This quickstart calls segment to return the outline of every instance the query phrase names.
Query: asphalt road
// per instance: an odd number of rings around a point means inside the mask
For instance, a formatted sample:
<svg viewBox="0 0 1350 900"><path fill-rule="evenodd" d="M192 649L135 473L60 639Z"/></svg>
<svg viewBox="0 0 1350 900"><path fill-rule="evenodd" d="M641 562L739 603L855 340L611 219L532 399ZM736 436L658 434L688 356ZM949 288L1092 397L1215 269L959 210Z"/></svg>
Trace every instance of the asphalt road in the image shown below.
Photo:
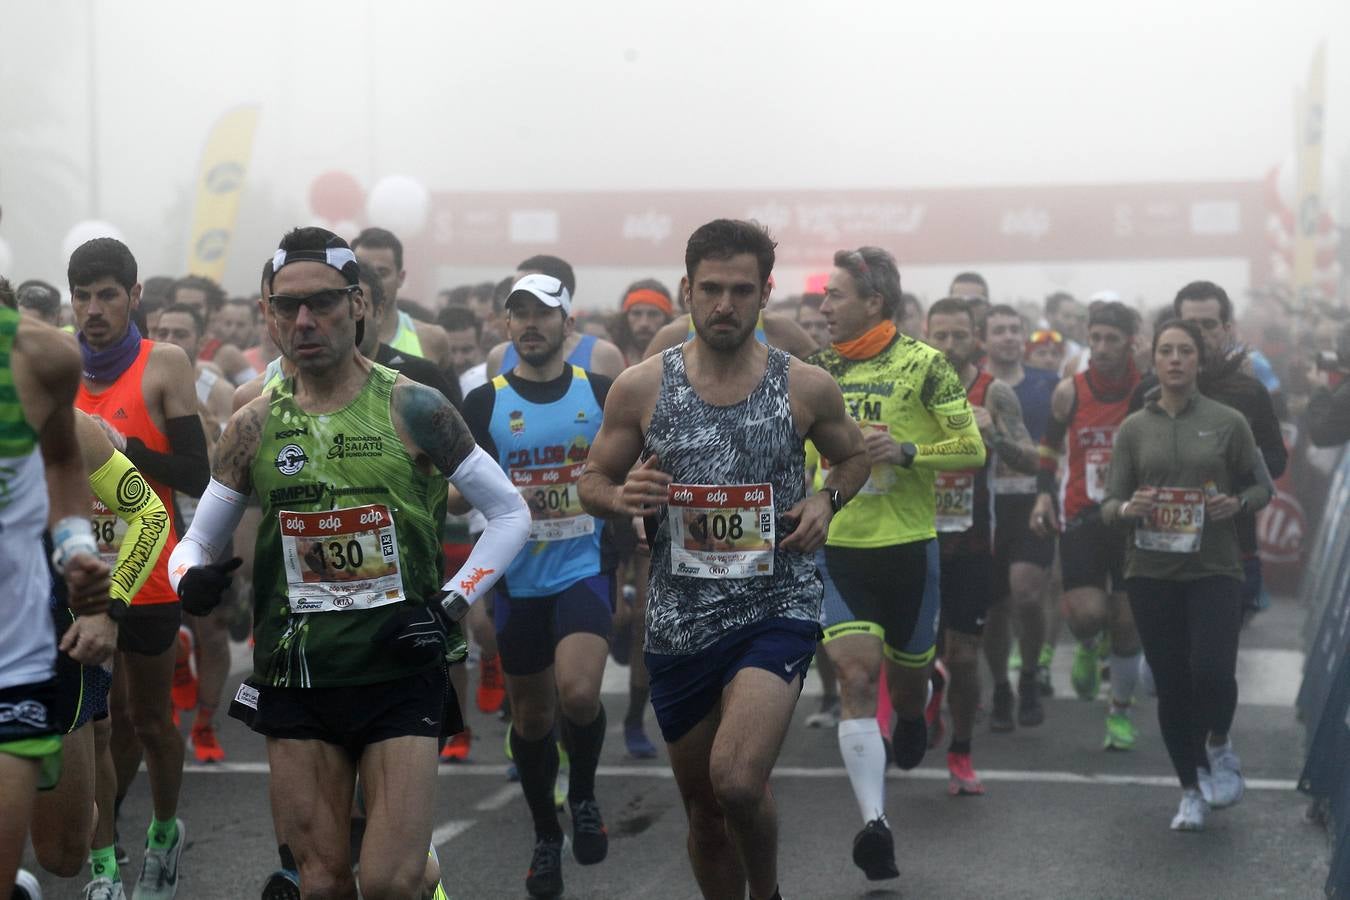
<svg viewBox="0 0 1350 900"><path fill-rule="evenodd" d="M1067 698L1069 647L1062 647L1056 661L1057 698L1049 703L1046 725L1003 736L977 728L973 758L988 790L984 797L949 799L942 753L935 751L912 773L890 772L887 812L896 836L900 880L870 884L850 862L851 840L861 825L832 732L805 728L802 720L817 707L814 678L801 702L773 782L781 819L780 874L785 898L1213 898L1320 897L1327 870L1326 835L1302 820L1306 801L1292 789L1303 759L1302 731L1291 708L1299 677L1298 631L1303 617L1292 601L1281 601L1244 632L1239 677L1242 698L1233 735L1250 785L1241 805L1212 815L1207 832L1179 835L1167 829L1179 795L1158 734L1153 701L1140 703L1140 746L1126 754L1101 751L1103 705ZM597 789L611 835L609 860L598 866L563 865L568 898L679 900L699 897L684 853L685 819L665 759L643 762L626 759L618 724L626 701L622 670L606 679L611 727ZM224 766L189 766L181 809L189 833L179 897L199 900L251 898L275 862L262 741L229 719L220 736L229 756ZM523 881L533 840L519 787L506 781L501 751L506 725L474 712L471 764L441 767L435 833L448 893L457 898L524 898ZM130 835L150 816L143 776L122 809L123 834ZM44 875L46 897L79 897L84 878L63 882ZM126 841L133 858L128 880L139 867L139 848Z"/></svg>

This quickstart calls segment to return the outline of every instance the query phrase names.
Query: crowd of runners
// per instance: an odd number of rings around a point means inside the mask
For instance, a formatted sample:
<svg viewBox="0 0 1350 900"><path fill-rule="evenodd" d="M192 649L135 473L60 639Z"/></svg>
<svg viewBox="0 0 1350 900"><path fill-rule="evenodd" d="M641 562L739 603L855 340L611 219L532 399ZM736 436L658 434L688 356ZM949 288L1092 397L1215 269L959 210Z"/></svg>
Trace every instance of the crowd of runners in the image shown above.
<svg viewBox="0 0 1350 900"><path fill-rule="evenodd" d="M719 218L689 236L679 285L637 280L607 316L579 314L574 269L558 256L526 258L502 281L443 291L436 312L403 297L404 247L392 232L370 227L350 243L318 226L293 229L262 265L256 296L231 298L208 278L142 278L131 249L110 237L85 242L68 259L69 305L50 283L0 284L0 844L0 890L36 898L37 881L19 868L29 835L39 865L94 900L191 896L180 805L185 760L222 762L217 715L235 716L265 738L278 863L250 897L444 898L432 834L437 766L469 757L468 703L510 719L504 754L520 784L535 848L521 865L530 897L561 896L565 856L595 866L609 854L595 777L609 722L600 691L609 658L629 667L622 740L631 758L656 758L646 713L650 704L688 818L688 860L704 897L779 898L776 808L768 781L811 668L824 689L805 725L834 729L860 819L850 855L865 880L900 877L885 791L887 767L913 770L930 752L945 754L951 796L982 795L976 744L1019 728L1055 728L1046 698L1061 690L1102 705L1102 748L1127 753L1137 745L1135 698L1150 691L1181 794L1176 811L1158 809L1158 826L1199 831L1211 812L1242 800L1244 780L1233 740L1238 642L1244 618L1266 602L1254 523L1288 461L1277 413L1287 403L1268 361L1239 341L1233 303L1221 285L1195 280L1147 316L1109 291L1085 301L1057 292L1035 308L996 302L980 274L964 271L929 305L904 292L895 256L877 246L839 250L821 292L777 298L774 241L758 224ZM143 763L153 812L149 824L118 817ZM228 697L231 637L251 644L252 672ZM1051 684L1051 660L1061 636L1074 647L1070 685ZM144 845L139 871L128 871L123 845Z"/></svg>

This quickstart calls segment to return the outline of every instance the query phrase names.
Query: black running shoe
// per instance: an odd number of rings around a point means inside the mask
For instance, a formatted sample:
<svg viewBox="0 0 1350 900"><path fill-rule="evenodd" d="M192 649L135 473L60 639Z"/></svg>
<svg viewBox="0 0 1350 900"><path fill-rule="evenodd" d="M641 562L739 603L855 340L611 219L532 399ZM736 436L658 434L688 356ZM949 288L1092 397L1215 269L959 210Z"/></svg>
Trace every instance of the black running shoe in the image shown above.
<svg viewBox="0 0 1350 900"><path fill-rule="evenodd" d="M292 870L284 869L278 869L269 876L262 889L261 900L301 900L298 873Z"/></svg>
<svg viewBox="0 0 1350 900"><path fill-rule="evenodd" d="M592 865L603 861L607 855L608 844L607 831L604 825L597 802L593 800L587 800L574 803L568 802L573 826L572 850L575 860L582 865Z"/></svg>
<svg viewBox="0 0 1350 900"><path fill-rule="evenodd" d="M561 874L561 859L564 843L563 838L537 838L526 880L526 890L532 898L556 898L563 894L563 880Z"/></svg>
<svg viewBox="0 0 1350 900"><path fill-rule="evenodd" d="M928 748L928 731L926 722L923 716L913 720L898 718L892 737L892 746L897 766L903 770L911 770L920 764Z"/></svg>
<svg viewBox="0 0 1350 900"><path fill-rule="evenodd" d="M1009 682L994 685L990 723L990 731L997 733L1003 733L1012 732L1015 728L1013 716L1014 708L1014 701L1012 689Z"/></svg>
<svg viewBox="0 0 1350 900"><path fill-rule="evenodd" d="M868 880L874 881L898 878L899 874L895 861L893 836L883 817L867 823L855 837L853 845L853 861L865 874Z"/></svg>
<svg viewBox="0 0 1350 900"><path fill-rule="evenodd" d="M1034 672L1030 678L1024 676L1019 679L1018 692L1018 709L1017 716L1018 724L1023 727L1033 727L1041 725L1044 721L1045 714L1039 682Z"/></svg>

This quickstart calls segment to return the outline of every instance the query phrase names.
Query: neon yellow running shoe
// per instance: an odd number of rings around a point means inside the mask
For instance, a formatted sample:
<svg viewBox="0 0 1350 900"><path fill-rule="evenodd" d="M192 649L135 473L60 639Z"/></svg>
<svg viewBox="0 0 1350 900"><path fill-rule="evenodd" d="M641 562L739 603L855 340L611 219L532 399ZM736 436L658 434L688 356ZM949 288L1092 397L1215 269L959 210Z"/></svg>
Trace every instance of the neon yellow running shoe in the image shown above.
<svg viewBox="0 0 1350 900"><path fill-rule="evenodd" d="M1137 737L1137 730L1132 721L1128 708L1124 710L1118 710L1113 707L1108 713L1106 720L1106 731L1104 743L1104 750L1127 751L1134 749Z"/></svg>
<svg viewBox="0 0 1350 900"><path fill-rule="evenodd" d="M555 806L559 812L565 808L570 782L570 757L560 742L557 746L559 761L558 771L555 781L554 794Z"/></svg>
<svg viewBox="0 0 1350 900"><path fill-rule="evenodd" d="M1078 697L1083 700L1093 700L1097 697L1101 682L1097 651L1080 643L1076 649L1071 671L1071 684Z"/></svg>

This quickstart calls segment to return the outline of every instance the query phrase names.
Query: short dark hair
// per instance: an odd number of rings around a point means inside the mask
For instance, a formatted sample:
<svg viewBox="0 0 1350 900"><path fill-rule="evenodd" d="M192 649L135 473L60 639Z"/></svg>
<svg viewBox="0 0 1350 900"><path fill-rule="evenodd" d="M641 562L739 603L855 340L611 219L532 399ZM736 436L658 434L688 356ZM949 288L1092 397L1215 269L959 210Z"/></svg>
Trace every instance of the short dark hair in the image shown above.
<svg viewBox="0 0 1350 900"><path fill-rule="evenodd" d="M148 310L158 310L172 303L175 279L167 276L152 276L142 281L142 290L139 307Z"/></svg>
<svg viewBox="0 0 1350 900"><path fill-rule="evenodd" d="M931 305L927 312L927 321L931 322L931 318L935 315L956 315L963 314L967 316L974 328L975 318L970 304L965 298L950 296L938 300Z"/></svg>
<svg viewBox="0 0 1350 900"><path fill-rule="evenodd" d="M170 298L170 305L177 303L177 291L183 288L200 290L205 294L207 311L210 315L223 307L227 298L226 292L213 280L207 277L196 275L190 275L177 279L174 283Z"/></svg>
<svg viewBox="0 0 1350 900"><path fill-rule="evenodd" d="M994 316L1016 317L1026 329L1026 323L1021 314L1016 308L1008 304L996 304L990 306L984 315L977 324L977 330L981 339L987 337L987 321Z"/></svg>
<svg viewBox="0 0 1350 900"><path fill-rule="evenodd" d="M447 306L437 313L437 323L445 332L459 331L471 329L475 332L475 342L481 338L481 323L471 311L463 306Z"/></svg>
<svg viewBox="0 0 1350 900"><path fill-rule="evenodd" d="M1139 316L1135 310L1119 301L1098 301L1089 305L1087 326L1090 328L1095 325L1104 325L1118 329L1123 333L1131 337L1135 336L1138 332L1139 324Z"/></svg>
<svg viewBox="0 0 1350 900"><path fill-rule="evenodd" d="M1217 299L1220 306L1220 318L1222 323L1227 324L1232 320L1232 304L1225 290L1217 284L1207 281L1194 281L1181 288L1174 299L1172 309L1177 317L1181 318L1181 306L1184 301L1203 301L1211 299Z"/></svg>
<svg viewBox="0 0 1350 900"><path fill-rule="evenodd" d="M1063 304L1067 302L1077 303L1076 298L1070 293L1061 291L1057 291L1047 296L1044 305L1044 311L1047 317L1055 315Z"/></svg>
<svg viewBox="0 0 1350 900"><path fill-rule="evenodd" d="M984 277L978 273L973 271L966 271L958 274L952 279L951 286L962 283L978 284L984 292L986 300L989 295L988 285Z"/></svg>
<svg viewBox="0 0 1350 900"><path fill-rule="evenodd" d="M1196 346L1200 367L1203 368L1207 364L1206 353L1206 347L1202 331L1199 325L1194 321L1173 317L1159 324L1153 335L1151 352L1150 357L1156 355L1160 335L1165 331L1171 329L1179 329L1185 331ZM1206 299L1213 295L1207 295Z"/></svg>
<svg viewBox="0 0 1350 900"><path fill-rule="evenodd" d="M753 221L725 219L716 219L697 228L687 241L685 255L686 274L691 281L699 264L706 259L727 260L736 255L746 253L753 254L756 258L761 288L767 284L774 265L776 244L763 226Z"/></svg>
<svg viewBox="0 0 1350 900"><path fill-rule="evenodd" d="M537 255L524 260L516 266L516 271L538 272L558 279L575 300L576 280L573 268L568 262L556 256L548 255ZM494 306L500 310L501 306L494 302Z"/></svg>
<svg viewBox="0 0 1350 900"><path fill-rule="evenodd" d="M256 298L237 296L227 300L226 306L245 308L249 313L252 321L257 322L259 315L259 307Z"/></svg>
<svg viewBox="0 0 1350 900"><path fill-rule="evenodd" d="M73 252L68 263L67 275L70 289L83 285L87 285L105 277L111 277L130 294L137 281L137 262L129 249L122 241L109 237L101 237L85 242Z"/></svg>
<svg viewBox="0 0 1350 900"><path fill-rule="evenodd" d="M516 280L513 276L506 276L495 284L493 296L493 301L494 309L498 311L503 309L506 300L509 296Z"/></svg>
<svg viewBox="0 0 1350 900"><path fill-rule="evenodd" d="M17 309L17 303L15 293L9 281L0 275L0 305L13 309Z"/></svg>
<svg viewBox="0 0 1350 900"><path fill-rule="evenodd" d="M472 287L468 285L462 285L450 288L446 294L446 305L450 307L466 307L468 302L472 294Z"/></svg>
<svg viewBox="0 0 1350 900"><path fill-rule="evenodd" d="M825 296L823 293L811 292L807 292L802 294L800 298L799 309L804 308L809 308L814 310L818 310L822 304Z"/></svg>
<svg viewBox="0 0 1350 900"><path fill-rule="evenodd" d="M189 315L192 320L198 336L201 337L205 331L205 324L201 315L194 307L184 304L170 304L162 310L161 314L178 313Z"/></svg>
<svg viewBox="0 0 1350 900"><path fill-rule="evenodd" d="M399 270L403 269L404 250L402 242L389 230L378 227L369 227L362 230L350 244L353 251L362 247L367 247L371 249L389 249L393 251L395 267Z"/></svg>
<svg viewBox="0 0 1350 900"><path fill-rule="evenodd" d="M56 316L61 306L61 295L56 287L42 280L30 279L21 283L13 290L13 297L19 308L31 308L44 317Z"/></svg>
<svg viewBox="0 0 1350 900"><path fill-rule="evenodd" d="M373 266L358 261L360 282L368 288L368 298L373 309L383 309L387 299L380 279Z"/></svg>
<svg viewBox="0 0 1350 900"><path fill-rule="evenodd" d="M849 273L864 296L875 294L882 299L882 318L892 319L900 305L902 293L899 271L894 256L882 248L866 246L854 250L839 250L834 254L833 264Z"/></svg>

